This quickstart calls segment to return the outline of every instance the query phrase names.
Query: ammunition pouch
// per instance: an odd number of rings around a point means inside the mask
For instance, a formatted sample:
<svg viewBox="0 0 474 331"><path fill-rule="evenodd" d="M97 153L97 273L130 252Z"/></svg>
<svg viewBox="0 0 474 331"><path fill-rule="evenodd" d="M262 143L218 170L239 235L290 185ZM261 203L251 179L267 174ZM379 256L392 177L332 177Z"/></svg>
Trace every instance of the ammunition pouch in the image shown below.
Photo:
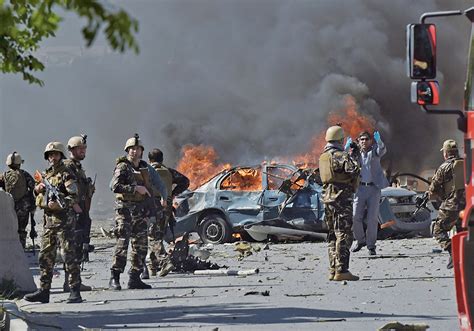
<svg viewBox="0 0 474 331"><path fill-rule="evenodd" d="M137 192L133 193L119 193L115 195L117 200L127 202L142 202L145 200L145 196L140 194Z"/></svg>
<svg viewBox="0 0 474 331"><path fill-rule="evenodd" d="M143 202L146 198L146 196L138 193L139 192L135 192L133 193L117 193L116 195L116 199L120 201L129 202ZM133 175L137 185L141 186L145 186L145 177L144 179L145 172L140 169L140 171L133 170ZM145 173L148 174L148 172Z"/></svg>

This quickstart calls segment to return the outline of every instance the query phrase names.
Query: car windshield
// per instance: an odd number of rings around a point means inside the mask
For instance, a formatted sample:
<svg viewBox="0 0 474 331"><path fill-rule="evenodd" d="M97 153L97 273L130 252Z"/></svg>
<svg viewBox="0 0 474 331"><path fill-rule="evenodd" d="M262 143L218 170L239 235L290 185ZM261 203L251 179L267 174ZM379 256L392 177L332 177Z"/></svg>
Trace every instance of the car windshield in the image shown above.
<svg viewBox="0 0 474 331"><path fill-rule="evenodd" d="M258 191L262 190L262 176L260 168L238 168L229 172L224 178L221 182L220 187L221 190L244 191Z"/></svg>

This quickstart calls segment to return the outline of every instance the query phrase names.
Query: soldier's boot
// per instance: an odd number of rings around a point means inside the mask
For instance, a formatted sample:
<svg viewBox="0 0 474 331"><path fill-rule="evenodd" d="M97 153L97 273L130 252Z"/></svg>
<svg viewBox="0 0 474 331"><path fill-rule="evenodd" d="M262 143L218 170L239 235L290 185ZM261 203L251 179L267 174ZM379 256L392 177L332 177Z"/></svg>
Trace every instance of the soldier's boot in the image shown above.
<svg viewBox="0 0 474 331"><path fill-rule="evenodd" d="M70 292L69 281L69 273L65 271L65 279L63 285L63 291L64 293L68 293ZM80 291L83 292L92 291L92 287L81 283L80 287Z"/></svg>
<svg viewBox="0 0 474 331"><path fill-rule="evenodd" d="M448 261L447 268L448 269L452 269L453 267L453 260L452 255L451 253Z"/></svg>
<svg viewBox="0 0 474 331"><path fill-rule="evenodd" d="M25 238L21 237L20 238L20 242L24 251L25 247L26 249L26 236Z"/></svg>
<svg viewBox="0 0 474 331"><path fill-rule="evenodd" d="M136 271L131 271L129 274L128 289L149 289L153 288L149 285L143 282L140 278L140 273Z"/></svg>
<svg viewBox="0 0 474 331"><path fill-rule="evenodd" d="M143 264L143 269L140 276L142 280L143 279L148 279L150 278L148 269L147 267L145 258L142 260Z"/></svg>
<svg viewBox="0 0 474 331"><path fill-rule="evenodd" d="M25 295L24 298L27 301L32 302L49 303L50 294L50 290L42 289L40 289L36 291L36 292Z"/></svg>
<svg viewBox="0 0 474 331"><path fill-rule="evenodd" d="M66 302L69 303L81 303L83 300L80 294L80 287L78 286L71 289L69 297Z"/></svg>
<svg viewBox="0 0 474 331"><path fill-rule="evenodd" d="M329 270L330 272L328 278L328 280L332 281L334 279L335 275L335 270Z"/></svg>
<svg viewBox="0 0 474 331"><path fill-rule="evenodd" d="M336 272L333 279L335 281L344 281L342 280L351 281L355 281L359 280L359 277L354 275L349 271L346 272L340 273L338 273Z"/></svg>
<svg viewBox="0 0 474 331"><path fill-rule="evenodd" d="M109 289L116 290L121 290L120 279L120 272L115 270L112 270L111 273L111 277L109 283Z"/></svg>

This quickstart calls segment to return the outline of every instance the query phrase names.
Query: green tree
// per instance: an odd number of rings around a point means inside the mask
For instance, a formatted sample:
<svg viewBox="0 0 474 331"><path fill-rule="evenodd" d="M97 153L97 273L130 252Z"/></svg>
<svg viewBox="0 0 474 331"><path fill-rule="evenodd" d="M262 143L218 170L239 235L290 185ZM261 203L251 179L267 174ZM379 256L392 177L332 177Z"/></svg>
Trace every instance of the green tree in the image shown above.
<svg viewBox="0 0 474 331"><path fill-rule="evenodd" d="M43 81L37 78L33 73L44 70L44 66L35 55L35 51L39 48L42 40L54 36L62 19L57 12L63 10L76 13L80 17L86 19L86 23L82 30L82 34L88 47L92 45L99 32L103 30L106 38L111 48L121 52L130 49L138 54L138 46L134 36L138 31L138 22L121 9L113 7L103 1L95 0L0 0L0 68L2 73L21 74L27 82L43 85Z"/></svg>

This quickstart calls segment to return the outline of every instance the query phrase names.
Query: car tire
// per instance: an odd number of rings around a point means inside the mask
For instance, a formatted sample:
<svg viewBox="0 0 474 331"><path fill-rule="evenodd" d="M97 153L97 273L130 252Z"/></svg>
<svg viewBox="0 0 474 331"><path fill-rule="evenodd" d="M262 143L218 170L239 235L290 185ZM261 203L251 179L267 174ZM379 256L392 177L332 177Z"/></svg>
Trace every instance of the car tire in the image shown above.
<svg viewBox="0 0 474 331"><path fill-rule="evenodd" d="M198 228L198 233L201 239L204 243L219 244L230 242L232 237L232 230L230 226L222 216L217 214L207 214L203 219Z"/></svg>

